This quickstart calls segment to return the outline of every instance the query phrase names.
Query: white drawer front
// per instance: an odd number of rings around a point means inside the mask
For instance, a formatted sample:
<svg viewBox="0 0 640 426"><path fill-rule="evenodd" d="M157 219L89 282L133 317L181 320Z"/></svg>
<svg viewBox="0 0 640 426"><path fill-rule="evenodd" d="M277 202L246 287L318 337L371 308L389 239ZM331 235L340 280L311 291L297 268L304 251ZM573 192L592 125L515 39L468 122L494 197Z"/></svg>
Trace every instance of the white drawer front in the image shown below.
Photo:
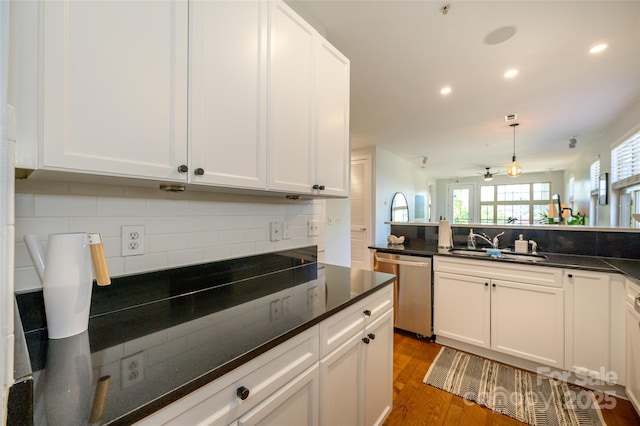
<svg viewBox="0 0 640 426"><path fill-rule="evenodd" d="M389 285L350 307L349 307L327 319L320 324L320 357L325 356L345 342L355 334L361 332L362 328L378 318L389 309L393 307L393 286Z"/></svg>
<svg viewBox="0 0 640 426"><path fill-rule="evenodd" d="M434 256L434 271L441 272L446 272L472 276L502 279L510 281L519 282L562 288L562 281L563 269L533 265L515 264L504 261L479 260L447 256Z"/></svg>
<svg viewBox="0 0 640 426"><path fill-rule="evenodd" d="M318 338L318 326L315 326L207 385L146 418L138 424L143 425L157 425L161 424L174 425L227 425L251 409L319 360ZM249 390L249 396L243 401L236 395L240 386Z"/></svg>

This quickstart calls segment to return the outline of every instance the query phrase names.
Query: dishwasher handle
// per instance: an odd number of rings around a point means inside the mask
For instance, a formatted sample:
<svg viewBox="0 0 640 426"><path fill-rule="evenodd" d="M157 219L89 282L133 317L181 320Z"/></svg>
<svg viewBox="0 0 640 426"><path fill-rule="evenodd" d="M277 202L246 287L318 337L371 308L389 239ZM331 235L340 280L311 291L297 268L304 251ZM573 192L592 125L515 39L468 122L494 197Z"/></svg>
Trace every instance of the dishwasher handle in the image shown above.
<svg viewBox="0 0 640 426"><path fill-rule="evenodd" d="M380 263L384 263L400 265L419 267L430 267L430 262L421 262L401 260L395 259L383 258L377 257L376 260Z"/></svg>

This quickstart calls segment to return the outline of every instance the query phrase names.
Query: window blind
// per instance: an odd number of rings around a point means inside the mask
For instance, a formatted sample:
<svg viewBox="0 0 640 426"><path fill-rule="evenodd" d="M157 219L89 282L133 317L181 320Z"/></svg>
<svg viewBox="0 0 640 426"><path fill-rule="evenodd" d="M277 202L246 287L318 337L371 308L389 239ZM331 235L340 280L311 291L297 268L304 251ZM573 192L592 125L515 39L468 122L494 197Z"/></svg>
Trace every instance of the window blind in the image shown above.
<svg viewBox="0 0 640 426"><path fill-rule="evenodd" d="M631 185L640 182L640 132L638 132L612 150L612 186L617 189Z"/></svg>

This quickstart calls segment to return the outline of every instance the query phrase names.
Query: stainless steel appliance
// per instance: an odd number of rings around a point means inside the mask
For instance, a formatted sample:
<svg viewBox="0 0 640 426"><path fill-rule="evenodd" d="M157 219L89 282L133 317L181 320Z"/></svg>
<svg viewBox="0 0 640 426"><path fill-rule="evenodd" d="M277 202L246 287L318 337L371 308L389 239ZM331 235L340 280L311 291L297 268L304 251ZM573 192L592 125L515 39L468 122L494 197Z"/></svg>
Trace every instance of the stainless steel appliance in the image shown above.
<svg viewBox="0 0 640 426"><path fill-rule="evenodd" d="M397 276L394 292L394 327L412 332L425 337L432 337L432 259L428 257L413 256L376 252L374 256L374 270L381 272L391 273Z"/></svg>

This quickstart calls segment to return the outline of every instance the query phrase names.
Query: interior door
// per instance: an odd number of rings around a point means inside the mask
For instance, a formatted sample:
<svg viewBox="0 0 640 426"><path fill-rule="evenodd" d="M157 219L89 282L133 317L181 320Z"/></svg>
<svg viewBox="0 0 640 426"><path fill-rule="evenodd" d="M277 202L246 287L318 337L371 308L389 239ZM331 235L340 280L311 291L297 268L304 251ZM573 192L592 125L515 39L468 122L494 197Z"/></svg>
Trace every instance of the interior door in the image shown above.
<svg viewBox="0 0 640 426"><path fill-rule="evenodd" d="M476 222L477 211L475 193L475 184L447 184L447 193L446 214L451 223L472 223Z"/></svg>
<svg viewBox="0 0 640 426"><path fill-rule="evenodd" d="M361 157L354 157L351 161L351 265L352 268L371 270L372 268L370 251L368 247L372 241L371 224L371 156L363 156Z"/></svg>

